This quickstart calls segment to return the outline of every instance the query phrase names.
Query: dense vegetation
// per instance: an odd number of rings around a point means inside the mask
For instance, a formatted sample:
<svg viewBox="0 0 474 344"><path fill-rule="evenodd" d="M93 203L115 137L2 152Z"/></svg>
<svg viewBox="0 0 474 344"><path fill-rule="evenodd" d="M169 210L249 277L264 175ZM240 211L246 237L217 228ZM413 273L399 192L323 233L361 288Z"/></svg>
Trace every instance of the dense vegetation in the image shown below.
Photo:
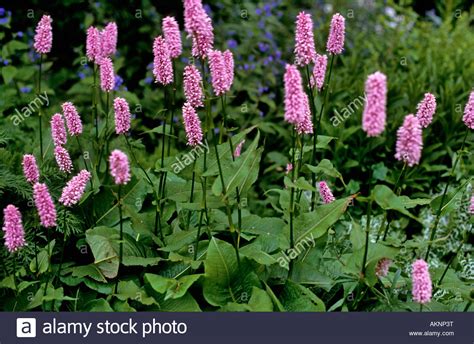
<svg viewBox="0 0 474 344"><path fill-rule="evenodd" d="M1 76L0 95L0 209L12 204L21 211L26 245L14 252L1 248L0 301L2 310L135 311L420 311L420 304L413 299L412 263L419 258L428 262L432 289L431 301L423 304L422 311L472 311L474 268L472 252L472 133L462 120L473 86L474 9L455 1L439 1L435 11L421 17L409 6L371 2L271 1L222 1L204 6L214 25L214 49L233 51L236 69L231 89L223 96L215 96L207 60L191 57L191 40L184 30L183 9L157 8L144 0L139 8L99 1L83 8L71 1L50 9L0 9ZM314 161L311 135L295 135L294 127L285 121L285 65L294 63L295 21L300 10L313 15L316 52L324 54L332 17L336 12L344 16L346 33L343 53L334 56L329 83L328 70L322 92L314 91L314 113L322 115ZM420 163L410 167L395 158L397 131L407 115L417 113L417 105L428 91L436 96L437 105L432 124L423 130L423 148ZM162 19L173 14L179 21L183 46L182 56L173 60L174 82L166 87L155 82L153 71L153 41L162 31ZM91 25L101 29L114 20L118 27L117 52L111 57L115 76L114 90L105 93L100 87L99 66L86 57L86 31ZM202 146L189 147L183 124L183 70L192 63L204 75L205 105L197 110L205 133ZM387 77L387 122L382 135L369 138L362 128L366 77L379 70ZM50 121L66 101L75 104L85 128L77 138L69 135L65 145L75 168L70 174L59 170L55 156ZM40 182L47 185L57 211L56 225L49 228L41 225L32 185L25 179L22 164L24 154L34 154L40 170ZM77 205L65 206L59 202L66 183L85 168L93 175ZM52 13L53 47L50 53L39 55L33 46L36 25L46 12ZM119 186L110 174L109 155L115 148L127 154L131 168L131 181ZM114 98L123 97L131 107L131 130L117 136L114 124ZM315 182L326 181L336 200L324 203ZM306 68L300 68L305 91L307 84ZM232 153L242 141L241 154ZM70 10L70 19L58 16ZM381 274L381 263L389 270Z"/></svg>

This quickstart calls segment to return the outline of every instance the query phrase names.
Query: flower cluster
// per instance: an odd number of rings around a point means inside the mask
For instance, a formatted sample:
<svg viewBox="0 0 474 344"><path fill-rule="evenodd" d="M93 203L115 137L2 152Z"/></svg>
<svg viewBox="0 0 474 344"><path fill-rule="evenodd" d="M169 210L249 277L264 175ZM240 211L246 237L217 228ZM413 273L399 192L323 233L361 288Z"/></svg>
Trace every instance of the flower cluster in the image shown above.
<svg viewBox="0 0 474 344"><path fill-rule="evenodd" d="M183 77L183 82L184 92L187 102L192 106L196 108L203 106L203 102L204 96L201 84L202 83L202 79L201 75L199 71L195 66L191 64L184 68Z"/></svg>
<svg viewBox="0 0 474 344"><path fill-rule="evenodd" d="M115 128L116 134L123 134L127 133L130 129L131 118L129 106L128 102L124 98L116 97L114 100L115 124Z"/></svg>
<svg viewBox="0 0 474 344"><path fill-rule="evenodd" d="M162 25L163 35L168 46L169 50L169 54L172 59L176 58L180 56L182 52L182 48L181 35L179 30L179 26L175 18L170 16L163 18Z"/></svg>
<svg viewBox="0 0 474 344"><path fill-rule="evenodd" d="M173 81L173 70L171 57L167 42L161 35L155 38L153 45L154 62L153 63L153 73L155 77L155 82L165 85L171 84Z"/></svg>
<svg viewBox="0 0 474 344"><path fill-rule="evenodd" d="M325 181L321 181L318 185L319 187L319 192L324 204L328 204L333 202L334 200L335 202L335 198L332 193L332 192L329 187Z"/></svg>
<svg viewBox="0 0 474 344"><path fill-rule="evenodd" d="M33 184L39 181L40 173L39 175L39 170L34 156L30 154L25 154L23 157L22 163L23 171L25 178L28 182Z"/></svg>
<svg viewBox="0 0 474 344"><path fill-rule="evenodd" d="M466 126L471 129L474 129L474 91L472 91L469 96L469 98L468 102L465 107L464 112L463 120Z"/></svg>
<svg viewBox="0 0 474 344"><path fill-rule="evenodd" d="M128 159L127 155L120 150L116 149L111 154L109 158L110 169L110 173L114 178L115 184L121 185L126 184L131 180L130 168Z"/></svg>
<svg viewBox="0 0 474 344"><path fill-rule="evenodd" d="M344 48L345 30L345 18L337 12L332 18L330 28L330 30L327 42L327 51L331 54L335 55L337 54L341 54Z"/></svg>
<svg viewBox="0 0 474 344"><path fill-rule="evenodd" d="M52 33L52 18L48 15L43 15L36 28L36 33L34 37L34 47L37 52L41 54L46 54L50 52L52 47L52 42L53 38Z"/></svg>
<svg viewBox="0 0 474 344"><path fill-rule="evenodd" d="M70 135L73 136L77 136L81 134L83 129L82 124L81 118L78 114L77 110L74 105L70 102L66 102L62 104L62 108L64 116L66 120L66 124Z"/></svg>
<svg viewBox="0 0 474 344"><path fill-rule="evenodd" d="M432 295L432 284L427 262L421 259L417 259L412 265L412 292L413 300L418 303L423 304L430 302Z"/></svg>
<svg viewBox="0 0 474 344"><path fill-rule="evenodd" d="M86 170L81 170L77 175L72 178L62 190L62 194L59 200L60 203L64 205L69 207L78 203L84 192L86 187L87 183L91 177L91 173Z"/></svg>
<svg viewBox="0 0 474 344"><path fill-rule="evenodd" d="M399 128L397 132L397 136L396 151L395 158L400 161L404 161L407 165L411 167L419 163L421 156L423 144L422 141L422 130L420 122L414 115L410 114L405 117L403 125Z"/></svg>
<svg viewBox="0 0 474 344"><path fill-rule="evenodd" d="M376 72L370 75L369 75L365 84L365 89L366 99L363 114L362 125L363 129L367 134L367 136L372 137L379 136L384 131L386 122L386 111L387 85L386 76L380 72Z"/></svg>
<svg viewBox="0 0 474 344"><path fill-rule="evenodd" d="M423 100L417 105L417 111L416 116L419 120L421 127L426 128L432 122L434 114L436 110L436 99L434 95L430 93L426 93Z"/></svg>
<svg viewBox="0 0 474 344"><path fill-rule="evenodd" d="M295 47L294 51L295 55L295 64L298 66L305 66L316 61L316 54L313 31L313 23L310 14L304 12L300 12L297 17L296 26Z"/></svg>
<svg viewBox="0 0 474 344"><path fill-rule="evenodd" d="M7 247L8 251L12 253L17 251L21 248L26 244L25 240L25 236L22 222L21 213L16 206L9 204L4 210L4 223L3 227L5 242L5 246Z"/></svg>
<svg viewBox="0 0 474 344"><path fill-rule="evenodd" d="M195 109L187 101L183 106L182 110L183 120L185 127L186 134L187 138L187 144L193 147L197 145L202 143L203 135L201 127L201 123Z"/></svg>
<svg viewBox="0 0 474 344"><path fill-rule="evenodd" d="M209 51L213 49L214 41L214 36L212 22L205 10L202 4L201 0L184 0L184 13L185 29L188 34L188 37L192 37L192 56L197 57L206 58Z"/></svg>
<svg viewBox="0 0 474 344"><path fill-rule="evenodd" d="M318 91L322 91L321 90L324 84L325 76L327 65L327 55L321 55L317 54L315 64L313 70L312 76L310 80L310 84L312 88L317 87Z"/></svg>
<svg viewBox="0 0 474 344"><path fill-rule="evenodd" d="M40 222L42 226L48 228L56 226L56 220L57 216L55 207L51 196L46 185L42 183L36 183L33 188L33 194L36 207L40 218Z"/></svg>
<svg viewBox="0 0 474 344"><path fill-rule="evenodd" d="M228 50L224 52L217 50L213 50L208 53L210 71L211 73L211 79L214 92L217 96L223 95L225 93L229 91L232 85L234 74L234 63L232 53Z"/></svg>

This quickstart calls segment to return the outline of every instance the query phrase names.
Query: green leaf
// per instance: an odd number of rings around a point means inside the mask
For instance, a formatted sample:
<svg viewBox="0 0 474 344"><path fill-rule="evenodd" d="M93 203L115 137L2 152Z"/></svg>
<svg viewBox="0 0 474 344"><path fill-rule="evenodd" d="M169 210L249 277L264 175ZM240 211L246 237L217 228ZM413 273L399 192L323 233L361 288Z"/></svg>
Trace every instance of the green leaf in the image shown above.
<svg viewBox="0 0 474 344"><path fill-rule="evenodd" d="M4 81L5 84L7 84L11 82L17 73L17 69L15 67L11 66L4 66L6 67L2 67L2 74Z"/></svg>
<svg viewBox="0 0 474 344"><path fill-rule="evenodd" d="M229 243L217 239L213 237L210 242L204 266L205 274L203 286L203 293L207 302L215 306L223 306L230 302L234 302L238 303L247 300L253 286L258 286L259 282L257 277L246 260L242 260L239 268L234 248Z"/></svg>
<svg viewBox="0 0 474 344"><path fill-rule="evenodd" d="M87 276L99 282L101 282L106 283L107 281L105 277L97 266L93 264L89 264L89 265L74 267L72 269L72 275L73 277L82 278L86 276Z"/></svg>
<svg viewBox="0 0 474 344"><path fill-rule="evenodd" d="M93 300L87 303L85 307L85 311L92 312L114 312L113 308L110 305L105 299L100 298L100 299Z"/></svg>
<svg viewBox="0 0 474 344"><path fill-rule="evenodd" d="M256 287L252 287L252 295L248 303L249 306L252 311L257 312L272 312L274 307L273 308L273 303L271 298L266 291Z"/></svg>
<svg viewBox="0 0 474 344"><path fill-rule="evenodd" d="M116 297L120 300L124 301L128 300L132 300L141 303L145 305L150 305L157 304L153 297L149 296L144 288L140 287L133 281L120 281L118 285Z"/></svg>
<svg viewBox="0 0 474 344"><path fill-rule="evenodd" d="M409 212L406 208L406 198L402 198L396 195L390 188L385 185L376 185L373 190L373 196L375 201L382 209L387 210L394 210L399 212L419 222L421 221Z"/></svg>
<svg viewBox="0 0 474 344"><path fill-rule="evenodd" d="M317 166L307 165L308 169L313 172L318 174L321 173L328 177L331 177L340 179L344 186L345 184L342 175L333 165L331 161L327 159L323 159Z"/></svg>
<svg viewBox="0 0 474 344"><path fill-rule="evenodd" d="M222 173L226 189L222 190L222 183L220 178L216 178L212 187L213 193L217 196L221 194L229 195L229 193L233 193L238 186L241 195L246 193L257 179L259 170L261 155L263 148L257 148L260 135L257 131L257 136L245 152L234 162L222 166Z"/></svg>
<svg viewBox="0 0 474 344"><path fill-rule="evenodd" d="M287 280L284 287L279 296L279 299L287 311L292 312L321 312L325 311L325 306L323 302L313 293L308 289L291 281L292 280Z"/></svg>
<svg viewBox="0 0 474 344"><path fill-rule="evenodd" d="M295 244L297 244L301 241L311 239L313 240L318 238L325 234L328 229L342 216L353 199L353 197L349 197L337 200L331 203L319 206L312 212L308 213L304 213L298 216L295 221Z"/></svg>
<svg viewBox="0 0 474 344"><path fill-rule="evenodd" d="M119 234L116 230L106 227L96 227L86 231L86 240L92 251L95 259L94 263L106 278L114 278L118 275L119 261L117 246L118 246Z"/></svg>

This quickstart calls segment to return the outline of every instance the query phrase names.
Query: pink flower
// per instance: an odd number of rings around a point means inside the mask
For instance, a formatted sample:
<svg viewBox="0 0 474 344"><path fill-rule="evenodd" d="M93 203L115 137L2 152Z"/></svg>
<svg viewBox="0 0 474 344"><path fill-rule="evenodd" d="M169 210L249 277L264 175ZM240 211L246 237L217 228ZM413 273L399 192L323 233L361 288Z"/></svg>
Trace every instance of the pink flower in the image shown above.
<svg viewBox="0 0 474 344"><path fill-rule="evenodd" d="M372 137L379 136L384 131L386 122L386 109L387 85L386 76L378 71L368 76L365 85L365 105L362 122L363 129L367 134L367 136Z"/></svg>
<svg viewBox="0 0 474 344"><path fill-rule="evenodd" d="M313 23L311 17L311 15L304 12L300 12L297 17L296 25L296 29L295 46L294 52L296 56L295 60L295 64L299 66L304 66L315 62L316 58L316 53L314 41L313 28Z"/></svg>
<svg viewBox="0 0 474 344"><path fill-rule="evenodd" d="M471 129L474 129L474 92L473 90L470 94L468 102L465 107L464 112L463 120L467 127Z"/></svg>
<svg viewBox="0 0 474 344"><path fill-rule="evenodd" d="M54 150L54 153L56 161L59 167L59 168L62 172L69 173L72 171L73 167L71 159L68 152L64 147L60 146L56 146Z"/></svg>
<svg viewBox="0 0 474 344"><path fill-rule="evenodd" d="M48 15L43 15L36 28L36 33L34 37L34 47L36 51L40 54L46 54L50 52L52 47L52 42L53 38L52 33L52 18Z"/></svg>
<svg viewBox="0 0 474 344"><path fill-rule="evenodd" d="M4 233L5 245L10 253L15 252L21 248L26 244L24 236L24 230L23 228L21 214L16 206L9 204L4 210L4 222L3 229Z"/></svg>
<svg viewBox="0 0 474 344"><path fill-rule="evenodd" d="M400 161L404 161L410 167L419 163L421 156L423 144L422 141L422 129L418 118L411 114L405 117L403 125L399 128L397 132L397 136L396 151L395 158Z"/></svg>
<svg viewBox="0 0 474 344"><path fill-rule="evenodd" d="M291 163L287 163L286 168L286 174L288 175L293 169L293 164Z"/></svg>
<svg viewBox="0 0 474 344"><path fill-rule="evenodd" d="M317 87L318 91L322 91L321 90L324 84L327 65L327 56L325 55L321 55L317 54L315 64L313 70L313 74L311 78L310 77L310 82L311 88Z"/></svg>
<svg viewBox="0 0 474 344"><path fill-rule="evenodd" d="M83 129L81 119L74 105L70 102L66 102L62 104L62 108L64 116L66 120L67 127L70 135L73 136L77 136L81 134Z"/></svg>
<svg viewBox="0 0 474 344"><path fill-rule="evenodd" d="M226 91L229 91L233 83L234 75L234 60L232 52L229 50L227 50L223 52L223 58L226 71Z"/></svg>
<svg viewBox="0 0 474 344"><path fill-rule="evenodd" d="M115 128L116 134L123 134L127 133L130 129L131 116L130 113L129 105L124 98L116 97L114 100L115 124Z"/></svg>
<svg viewBox="0 0 474 344"><path fill-rule="evenodd" d="M182 51L181 33L180 32L178 23L174 17L170 16L163 18L162 27L164 37L166 42L167 42L171 58L176 58L181 55Z"/></svg>
<svg viewBox="0 0 474 344"><path fill-rule="evenodd" d="M208 54L211 77L212 84L215 95L218 96L223 95L228 89L228 77L227 72L228 72L226 64L224 60L224 57L222 52L218 50L211 50Z"/></svg>
<svg viewBox="0 0 474 344"><path fill-rule="evenodd" d="M436 99L434 95L430 93L425 93L424 98L417 106L417 112L416 116L419 120L421 127L426 128L432 122L434 114L436 110Z"/></svg>
<svg viewBox="0 0 474 344"><path fill-rule="evenodd" d="M59 202L65 206L69 207L78 203L82 196L85 190L87 183L91 177L91 173L86 170L81 170L78 174L71 179L63 189L62 194L59 200Z"/></svg>
<svg viewBox="0 0 474 344"><path fill-rule="evenodd" d="M165 40L161 35L155 38L153 46L154 59L153 66L153 73L155 77L155 82L165 85L169 84L173 82L173 72L172 61L170 56L170 52L167 44Z"/></svg>
<svg viewBox="0 0 474 344"><path fill-rule="evenodd" d="M311 115L311 111L309 105L308 97L306 93L303 92L302 96L303 98L303 102L304 114L301 121L297 123L296 128L298 134L312 134L313 132L313 125Z"/></svg>
<svg viewBox="0 0 474 344"><path fill-rule="evenodd" d="M23 157L22 165L23 167L23 171L25 178L28 182L33 184L38 182L39 180L39 176L40 176L38 167L34 156L30 154L25 154Z"/></svg>
<svg viewBox="0 0 474 344"><path fill-rule="evenodd" d="M474 215L474 195L472 195L471 198L470 203L469 212Z"/></svg>
<svg viewBox="0 0 474 344"><path fill-rule="evenodd" d="M90 27L89 27L87 31L86 48L86 57L87 55L89 61L93 61L97 64L101 56L101 35L100 31L96 28L92 26Z"/></svg>
<svg viewBox="0 0 474 344"><path fill-rule="evenodd" d="M213 49L214 38L212 22L203 7L201 0L184 0L184 11L185 29L188 34L188 37L192 37L193 42L192 45L192 55L196 57L206 58L209 51Z"/></svg>
<svg viewBox="0 0 474 344"><path fill-rule="evenodd" d="M302 85L302 81L300 73L296 67L297 66L286 64L286 71L284 76L285 94L285 119L288 123L293 124L296 126L303 121L306 115L306 110L304 93Z"/></svg>
<svg viewBox="0 0 474 344"><path fill-rule="evenodd" d="M194 147L202 143L203 136L201 127L201 123L199 118L194 108L190 104L186 102L183 106L182 111L185 128L187 139L187 144Z"/></svg>
<svg viewBox="0 0 474 344"><path fill-rule="evenodd" d="M319 181L319 192L324 204L328 204L336 200L332 193L330 189L325 181L321 181L320 183Z"/></svg>
<svg viewBox="0 0 474 344"><path fill-rule="evenodd" d="M65 145L67 141L67 137L65 125L64 120L61 114L57 113L57 114L53 115L51 121L51 132L53 141L55 146L60 146Z"/></svg>
<svg viewBox="0 0 474 344"><path fill-rule="evenodd" d="M245 142L245 140L242 140L236 147L234 151L234 157L240 157L241 153L241 150Z"/></svg>
<svg viewBox="0 0 474 344"><path fill-rule="evenodd" d="M101 53L102 57L113 56L116 52L117 41L118 31L117 26L115 22L109 22L101 33Z"/></svg>
<svg viewBox="0 0 474 344"><path fill-rule="evenodd" d="M421 304L425 304L431 301L432 294L432 284L429 272L428 264L422 259L417 259L412 265L412 289L413 301Z"/></svg>
<svg viewBox="0 0 474 344"><path fill-rule="evenodd" d="M379 277L383 277L387 276L389 269L393 261L387 258L383 258L379 260L375 268L375 275Z"/></svg>
<svg viewBox="0 0 474 344"><path fill-rule="evenodd" d="M127 184L131 179L129 163L127 155L121 151L116 149L111 154L109 158L110 172L115 181L115 184Z"/></svg>
<svg viewBox="0 0 474 344"><path fill-rule="evenodd" d="M100 59L100 69L101 89L105 92L111 92L113 89L115 85L115 78L113 65L112 60L108 57L104 57Z"/></svg>
<svg viewBox="0 0 474 344"><path fill-rule="evenodd" d="M344 48L345 28L345 18L337 12L332 18L330 27L330 31L327 43L327 51L331 54L341 54Z"/></svg>
<svg viewBox="0 0 474 344"><path fill-rule="evenodd" d="M47 228L56 226L56 210L52 199L49 193L48 189L46 185L42 183L36 183L33 188L33 194L35 203L40 219L41 225Z"/></svg>
<svg viewBox="0 0 474 344"><path fill-rule="evenodd" d="M201 85L202 81L201 75L199 71L195 66L191 64L184 68L183 79L184 93L187 101L191 106L196 108L203 106L203 101L204 97Z"/></svg>

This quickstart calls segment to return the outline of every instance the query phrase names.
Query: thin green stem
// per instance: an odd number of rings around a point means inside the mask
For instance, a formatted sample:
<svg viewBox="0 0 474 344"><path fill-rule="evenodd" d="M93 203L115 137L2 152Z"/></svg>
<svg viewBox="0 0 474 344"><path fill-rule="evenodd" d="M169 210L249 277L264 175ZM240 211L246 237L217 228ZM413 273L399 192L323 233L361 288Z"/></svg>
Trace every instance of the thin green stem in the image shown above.
<svg viewBox="0 0 474 344"><path fill-rule="evenodd" d="M364 253L361 270L361 276L365 276L367 259L368 253L369 240L370 230L371 218L372 208L372 204L373 202L371 198L369 201L367 213L367 222L366 229ZM369 191L370 193L370 188Z"/></svg>
<svg viewBox="0 0 474 344"><path fill-rule="evenodd" d="M398 177L394 187L393 191L399 196L401 192L401 188L399 191L398 189L404 177L407 165L406 162L405 162L401 171L401 172ZM386 225L384 231L383 237L383 241L385 241L388 233L391 221L388 215L389 211L387 210L385 215L386 221ZM377 240L378 242L378 238L377 236Z"/></svg>
<svg viewBox="0 0 474 344"><path fill-rule="evenodd" d="M189 199L189 203L191 203L193 202L194 194L195 176L196 175L195 173L196 159L193 160L192 172L191 191ZM192 214L191 210L188 210L187 221L186 228L189 229L190 224L191 212Z"/></svg>
<svg viewBox="0 0 474 344"><path fill-rule="evenodd" d="M289 213L290 221L290 249L293 250L294 248L294 196L295 190L293 186L291 186L290 195ZM296 174L295 156L296 146L296 130L292 128L292 155L291 162L293 167L291 173L291 181L294 182ZM289 275L291 278L293 266L293 260L290 260L289 269Z"/></svg>
<svg viewBox="0 0 474 344"><path fill-rule="evenodd" d="M439 288L443 280L446 275L449 268L454 260L457 256L461 250L463 246L466 239L464 239L460 244L457 249L455 253L449 260L439 280L436 284L435 289L434 287L434 292Z"/></svg>
<svg viewBox="0 0 474 344"><path fill-rule="evenodd" d="M466 126L466 131L463 139L461 147L453 165L445 187L443 193L440 204L437 211L435 220L433 228L431 233L430 240L425 257L425 261L428 261L429 255L432 245L432 243L436 235L437 230L441 215L448 189L453 178L454 172L457 165L459 161L466 142L467 137L470 129Z"/></svg>
<svg viewBox="0 0 474 344"><path fill-rule="evenodd" d="M119 183L118 188L118 198L119 218L120 233L119 242L119 273L122 267L123 255L123 224L122 209L121 190L121 186ZM120 273L117 276L117 278L115 286L115 293L117 293Z"/></svg>
<svg viewBox="0 0 474 344"><path fill-rule="evenodd" d="M43 145L42 124L42 112L40 107L38 115L39 127L40 148L41 159L42 163L44 159ZM40 54L39 65L38 89L38 97L41 93L41 88L42 72L42 68L43 54Z"/></svg>
<svg viewBox="0 0 474 344"><path fill-rule="evenodd" d="M316 160L316 155L317 139L320 128L321 121L325 105L327 101L327 96L330 84L331 79L334 60L336 55L332 55L331 58L330 66L327 83L324 87L323 101L321 107L319 114L317 123L314 130L313 137L313 148L312 152L311 165L315 166ZM316 197L316 191L312 191L311 210L312 211L314 210ZM315 190L316 187L316 176L314 172L312 172L312 185ZM309 69L308 72L309 75ZM313 121L314 124L314 118Z"/></svg>
<svg viewBox="0 0 474 344"><path fill-rule="evenodd" d="M97 101L96 97L97 91L97 66L94 62L93 71L93 78L92 99L92 106L94 115L95 123L95 127L96 139L97 141L99 136L98 125L98 120Z"/></svg>

